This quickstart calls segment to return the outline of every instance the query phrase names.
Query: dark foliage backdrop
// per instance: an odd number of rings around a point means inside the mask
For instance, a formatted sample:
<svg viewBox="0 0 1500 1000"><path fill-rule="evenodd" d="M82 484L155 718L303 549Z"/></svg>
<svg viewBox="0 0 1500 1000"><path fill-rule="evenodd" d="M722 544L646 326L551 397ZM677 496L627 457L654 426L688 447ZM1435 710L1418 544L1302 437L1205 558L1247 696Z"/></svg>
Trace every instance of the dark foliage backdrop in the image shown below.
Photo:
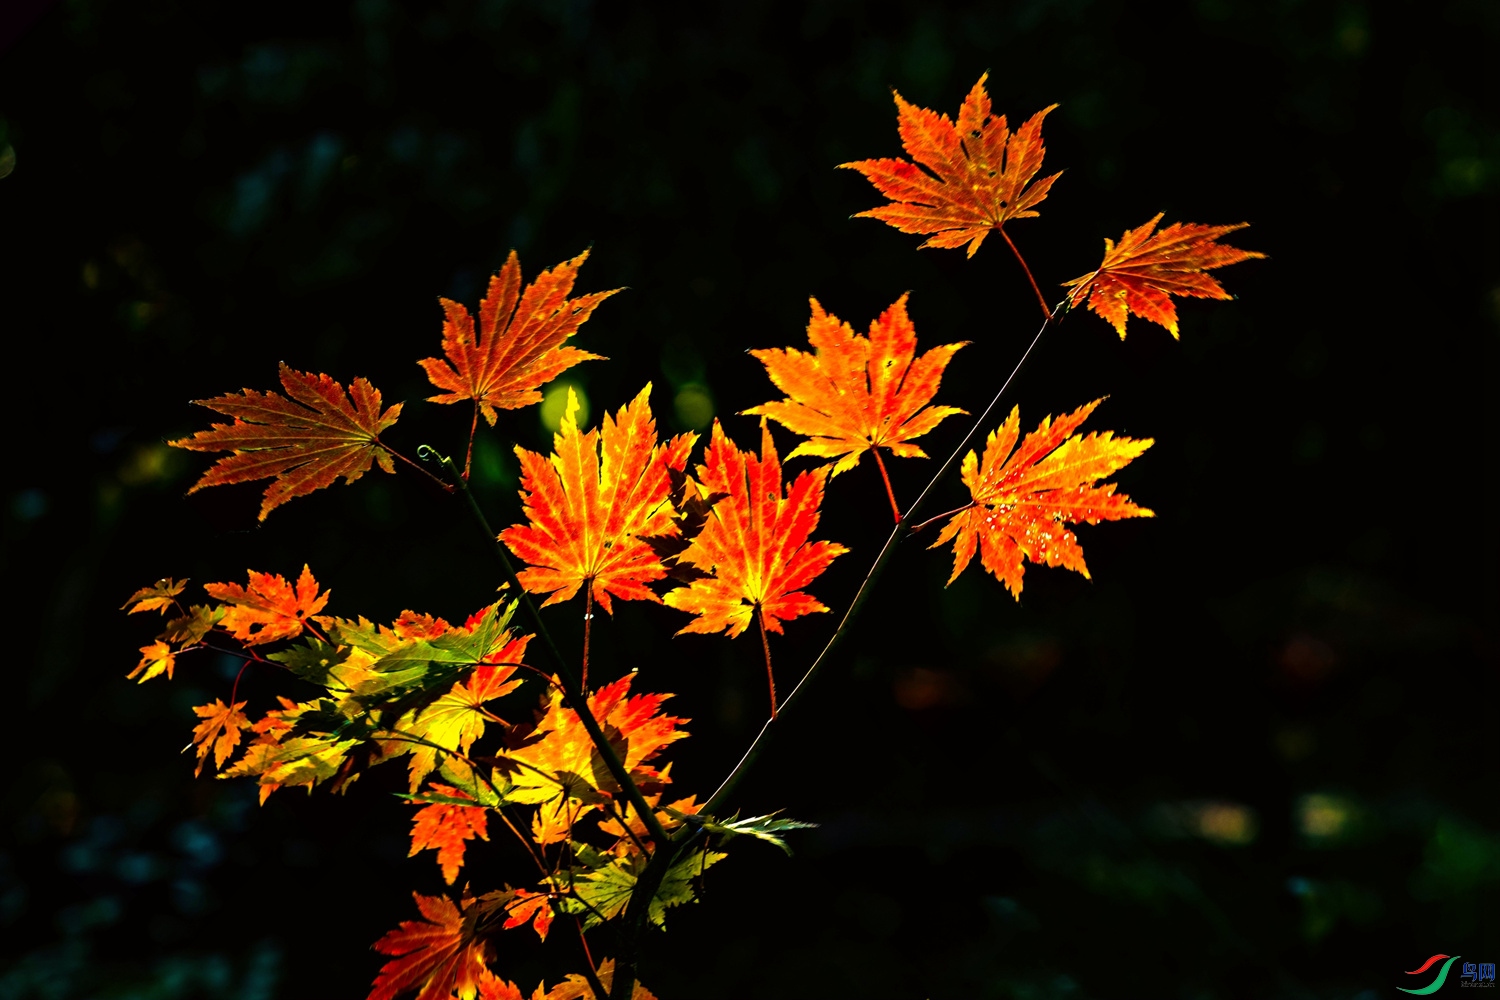
<svg viewBox="0 0 1500 1000"><path fill-rule="evenodd" d="M274 382L276 362L372 381L410 406L394 440L457 447L466 415L417 402L428 391L414 360L438 352L440 293L471 302L512 246L530 273L592 246L581 288L631 287L600 309L579 342L614 359L570 372L596 418L651 380L664 423L680 429L716 413L744 440L771 388L746 349L799 342L810 294L860 327L905 290L926 343L969 339L941 398L980 406L1034 330L1036 306L1013 263L993 241L972 261L851 215L879 200L841 161L898 152L889 88L949 113L986 68L998 107L1016 117L1060 101L1048 125L1048 163L1068 169L1039 218L1011 228L1045 284L1089 270L1103 238L1150 218L1254 223L1236 242L1271 256L1225 272L1239 302L1184 305L1182 343L1139 321L1124 344L1097 318L1077 315L1046 343L1018 389L1024 423L1109 393L1097 424L1160 442L1119 478L1158 518L1083 531L1095 579L1033 568L1020 603L976 571L944 591L947 557L909 545L805 711L743 791L742 806L817 821L791 860L752 844L712 873L704 905L676 914L651 949L646 982L669 997L1386 997L1430 953L1498 957L1494 373L1500 306L1499 6L1479 0L1382 7L1353 0L922 3L892 12L850 2L658 5L498 2L207 5L73 0L10 7L0 59L0 315L10 362L3 555L11 595L0 870L0 997L361 997L379 962L367 946L441 883L430 857L407 860L398 774L371 775L343 798L282 792L260 809L247 785L191 779L188 706L226 692L223 664L186 662L174 683L124 681L151 626L115 610L133 588L168 573L208 581L311 564L341 612L387 620L406 607L457 617L490 600L498 580L451 500L405 474L325 491L255 523L256 489L181 497L204 463L162 444L206 424L189 400ZM668 637L680 614L627 604L597 627L601 675L636 667L695 721L673 771L684 790L711 790L758 726L764 696L754 642ZM846 601L886 531L886 505L869 462L833 485L824 531L853 548L816 589L832 606ZM522 411L481 442L477 478L497 522L515 519L513 442L547 443L535 411ZM572 952L515 936L501 966L527 989ZM777 654L787 684L833 627L829 617L793 622ZM910 499L932 463L898 462L895 488ZM510 860L478 860L478 880L506 878ZM928 448L943 453L963 432L952 419Z"/></svg>

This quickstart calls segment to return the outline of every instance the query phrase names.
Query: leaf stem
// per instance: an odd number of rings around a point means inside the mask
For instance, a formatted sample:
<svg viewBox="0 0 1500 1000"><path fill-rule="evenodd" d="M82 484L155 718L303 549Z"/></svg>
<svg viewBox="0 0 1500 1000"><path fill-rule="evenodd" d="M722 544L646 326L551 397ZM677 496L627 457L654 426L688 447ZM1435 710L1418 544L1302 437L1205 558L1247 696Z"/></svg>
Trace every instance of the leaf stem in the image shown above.
<svg viewBox="0 0 1500 1000"><path fill-rule="evenodd" d="M477 398L474 402L471 424L466 452L466 457L463 474L463 478L466 482L470 477L475 437L477 432L477 422L479 414L479 403Z"/></svg>
<svg viewBox="0 0 1500 1000"><path fill-rule="evenodd" d="M871 451L881 475L892 510L894 522L899 523L901 519L901 515L886 468L880 455L878 447L872 447Z"/></svg>
<svg viewBox="0 0 1500 1000"><path fill-rule="evenodd" d="M770 707L770 715L772 720L777 718L777 701L775 683L768 637L763 608L757 604L756 609L756 616L762 641L769 687Z"/></svg>
<svg viewBox="0 0 1500 1000"><path fill-rule="evenodd" d="M947 517L961 513L978 505L972 501L959 507L935 516L913 526L909 530L910 534L917 534L934 523Z"/></svg>
<svg viewBox="0 0 1500 1000"><path fill-rule="evenodd" d="M1001 225L998 230L1012 250L1026 275L1036 295L1045 318L1048 322L1053 318L1053 314L1030 270L1019 250Z"/></svg>
<svg viewBox="0 0 1500 1000"><path fill-rule="evenodd" d="M623 763L605 736L587 701L587 697L569 663L562 655L540 615L539 610L520 582L498 536L493 530L465 480L459 476L457 467L451 457L442 455L426 445L419 454L429 455L441 463L456 479L458 492L462 494L472 515L499 561L506 578L518 592L520 600L532 619L558 667L557 676L582 725L613 777L642 818L659 851L670 840Z"/></svg>
<svg viewBox="0 0 1500 1000"><path fill-rule="evenodd" d="M899 542L907 532L910 521L931 493L957 462L981 428L987 424L993 412L1029 359L1045 333L1066 312L1049 310L1048 315L1006 380L967 433L895 526L861 584L835 631L791 693L781 704L781 713L783 717L827 661L831 653L843 638L893 555ZM715 813L730 798L765 748L777 720L773 715L763 726L735 767L700 809L703 814Z"/></svg>
<svg viewBox="0 0 1500 1000"><path fill-rule="evenodd" d="M592 608L592 579L585 580L585 606L583 645L580 686L586 695L588 689L588 677Z"/></svg>

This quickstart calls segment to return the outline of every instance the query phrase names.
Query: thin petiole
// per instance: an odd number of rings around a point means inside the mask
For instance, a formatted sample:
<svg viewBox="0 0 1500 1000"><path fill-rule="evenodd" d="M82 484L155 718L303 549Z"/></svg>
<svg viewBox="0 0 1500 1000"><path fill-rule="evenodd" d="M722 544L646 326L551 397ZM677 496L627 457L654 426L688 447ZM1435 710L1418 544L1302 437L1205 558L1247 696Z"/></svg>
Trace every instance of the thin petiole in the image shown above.
<svg viewBox="0 0 1500 1000"><path fill-rule="evenodd" d="M777 700L774 676L768 638L768 632L765 624L763 607L756 605L756 616L762 641L768 680L770 703L770 716L773 721L777 716Z"/></svg>
<svg viewBox="0 0 1500 1000"><path fill-rule="evenodd" d="M895 524L901 520L901 515L887 471L879 452L879 447L873 447L871 450L882 478L891 507Z"/></svg>
<svg viewBox="0 0 1500 1000"><path fill-rule="evenodd" d="M1053 314L1021 253L1002 226L997 228L1000 233L1012 250L1023 270L1036 295L1046 320L1050 322L1053 318Z"/></svg>

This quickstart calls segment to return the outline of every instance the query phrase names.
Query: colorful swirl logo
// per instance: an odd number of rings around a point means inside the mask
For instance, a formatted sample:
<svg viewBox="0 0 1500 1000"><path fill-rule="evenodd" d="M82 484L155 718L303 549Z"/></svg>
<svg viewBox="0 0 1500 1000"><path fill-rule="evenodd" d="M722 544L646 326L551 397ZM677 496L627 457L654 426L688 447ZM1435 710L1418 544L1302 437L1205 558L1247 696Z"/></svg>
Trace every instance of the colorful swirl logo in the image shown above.
<svg viewBox="0 0 1500 1000"><path fill-rule="evenodd" d="M1434 993L1444 985L1449 969L1461 956L1450 956L1443 954L1434 954L1416 969L1406 973L1408 975L1419 975L1429 970L1437 962L1444 961L1435 979L1425 987L1414 989L1398 987L1402 992L1417 995L1428 995Z"/></svg>

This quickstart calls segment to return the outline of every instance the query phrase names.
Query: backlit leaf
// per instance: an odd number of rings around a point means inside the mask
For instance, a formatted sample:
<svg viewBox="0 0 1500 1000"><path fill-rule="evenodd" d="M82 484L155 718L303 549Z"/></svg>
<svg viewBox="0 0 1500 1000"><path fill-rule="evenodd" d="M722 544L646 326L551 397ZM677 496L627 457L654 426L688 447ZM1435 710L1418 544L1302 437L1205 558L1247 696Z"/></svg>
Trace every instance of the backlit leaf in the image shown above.
<svg viewBox="0 0 1500 1000"><path fill-rule="evenodd" d="M294 588L283 576L248 570L248 588L232 583L212 583L204 585L205 592L228 605L219 624L245 645L254 645L295 637L302 632L306 619L322 610L328 600L329 592L318 593L318 585L306 564Z"/></svg>
<svg viewBox="0 0 1500 1000"><path fill-rule="evenodd" d="M175 652L163 641L157 641L140 649L142 656L137 666L127 675L127 679L138 679L138 683L143 683L163 673L171 680L175 664Z"/></svg>
<svg viewBox="0 0 1500 1000"><path fill-rule="evenodd" d="M801 589L823 572L835 557L847 551L841 544L807 540L817 526L826 470L802 472L783 495L781 467L769 429L763 417L761 457L739 450L715 421L705 463L698 467L698 478L708 490L725 494L681 560L713 575L669 592L663 600L669 605L697 616L678 633L727 631L731 638L739 635L751 622L757 607L761 610L767 630L781 632L781 622L828 608Z"/></svg>
<svg viewBox="0 0 1500 1000"><path fill-rule="evenodd" d="M538 387L580 362L601 356L563 345L591 315L599 303L622 289L567 298L588 251L541 274L523 289L518 255L512 251L501 271L492 277L480 308L477 336L473 318L464 305L445 298L441 300L446 316L443 332L443 348L447 361L431 357L420 362L433 385L446 392L428 398L441 404L473 400L491 425L496 422L496 409L514 409L542 401Z"/></svg>
<svg viewBox="0 0 1500 1000"><path fill-rule="evenodd" d="M1016 447L1019 434L1019 409L1014 409L1001 427L988 435L982 464L972 449L964 458L960 472L975 505L951 517L931 547L954 540L954 566L949 583L958 577L978 549L982 564L1019 599L1025 560L1071 569L1089 577L1081 547L1066 525L1155 515L1115 491L1115 484L1096 485L1099 480L1123 467L1155 443L1150 439L1117 438L1109 431L1078 435L1073 433L1103 400L1097 400L1055 420L1048 417Z"/></svg>
<svg viewBox="0 0 1500 1000"><path fill-rule="evenodd" d="M1164 326L1176 339L1179 335L1173 295L1217 299L1233 298L1207 270L1266 255L1219 244L1218 238L1249 225L1245 223L1216 226L1175 223L1152 235L1163 216L1161 212L1143 226L1125 232L1118 245L1106 238L1104 260L1096 271L1065 283L1069 288L1068 305L1075 307L1082 303L1111 324L1123 340L1130 313Z"/></svg>
<svg viewBox="0 0 1500 1000"><path fill-rule="evenodd" d="M1012 219L1036 217L1035 207L1046 197L1058 173L1033 182L1045 154L1041 131L1043 119L1056 105L1043 109L1012 133L1004 116L993 115L983 75L964 100L956 124L949 116L914 106L895 92L901 143L914 162L898 158L882 158L839 164L862 173L891 203L856 215L880 219L908 234L930 234L923 247L958 247L967 243L971 258L987 235Z"/></svg>
<svg viewBox="0 0 1500 1000"><path fill-rule="evenodd" d="M278 505L332 484L341 475L348 484L360 478L375 461L385 472L395 472L391 455L379 442L379 434L395 423L401 411L400 402L381 412L381 394L365 378L355 378L348 390L328 376L297 372L282 362L279 377L288 396L249 389L196 403L235 418L232 424L213 424L211 429L168 444L200 452L228 451L233 454L219 459L190 490L275 477L266 490L259 515L261 521Z"/></svg>
<svg viewBox="0 0 1500 1000"><path fill-rule="evenodd" d="M240 742L242 730L251 728L251 723L242 711L247 703L242 701L227 706L221 699L216 699L212 705L194 706L193 711L203 720L193 730L193 742L197 749L197 764L195 776L200 774L207 756L211 748L214 755L216 768L221 769Z"/></svg>
<svg viewBox="0 0 1500 1000"><path fill-rule="evenodd" d="M515 451L521 461L524 510L530 524L510 526L499 538L529 566L517 575L528 592L549 594L542 607L570 599L587 583L594 598L606 611L612 611L611 595L626 600L661 600L645 585L666 576L666 569L644 537L672 531L669 471L683 469L696 434L684 434L658 446L655 422L649 409L649 384L613 418L606 414L601 429L582 433L576 423L578 399L572 389L550 460L519 447Z"/></svg>
<svg viewBox="0 0 1500 1000"><path fill-rule="evenodd" d="M805 455L838 460L830 472L834 476L855 466L864 452L881 446L900 457L927 457L911 440L932 430L947 416L965 412L953 407L928 405L938 388L944 369L963 343L940 346L915 359L916 334L906 308L907 295L903 295L871 324L868 336L857 335L848 324L825 312L817 300L811 299L812 315L807 331L812 353L793 348L750 351L764 364L771 379L788 397L744 411L748 414L767 416L806 438L787 458Z"/></svg>
<svg viewBox="0 0 1500 1000"><path fill-rule="evenodd" d="M455 995L465 1000L473 1000L487 974L484 941L476 936L476 910L472 901L466 900L463 912L449 899L439 896L425 896L413 893L424 921L402 921L397 929L388 932L372 946L382 954L396 956L382 966L367 1000L393 1000L400 995L416 990L416 1000L446 1000Z"/></svg>
<svg viewBox="0 0 1500 1000"><path fill-rule="evenodd" d="M488 841L487 826L488 810L476 804L468 805L435 802L424 805L414 816L411 835L412 845L408 856L414 856L425 848L438 850L437 859L445 881L452 884L464 862L466 842L477 837ZM461 789L434 783L430 787L438 794L473 802Z"/></svg>
<svg viewBox="0 0 1500 1000"><path fill-rule="evenodd" d="M182 592L187 580L174 580L169 577L158 581L153 585L139 589L122 605L122 609L128 608L130 614L146 611L157 610L164 615L176 605L175 597Z"/></svg>

